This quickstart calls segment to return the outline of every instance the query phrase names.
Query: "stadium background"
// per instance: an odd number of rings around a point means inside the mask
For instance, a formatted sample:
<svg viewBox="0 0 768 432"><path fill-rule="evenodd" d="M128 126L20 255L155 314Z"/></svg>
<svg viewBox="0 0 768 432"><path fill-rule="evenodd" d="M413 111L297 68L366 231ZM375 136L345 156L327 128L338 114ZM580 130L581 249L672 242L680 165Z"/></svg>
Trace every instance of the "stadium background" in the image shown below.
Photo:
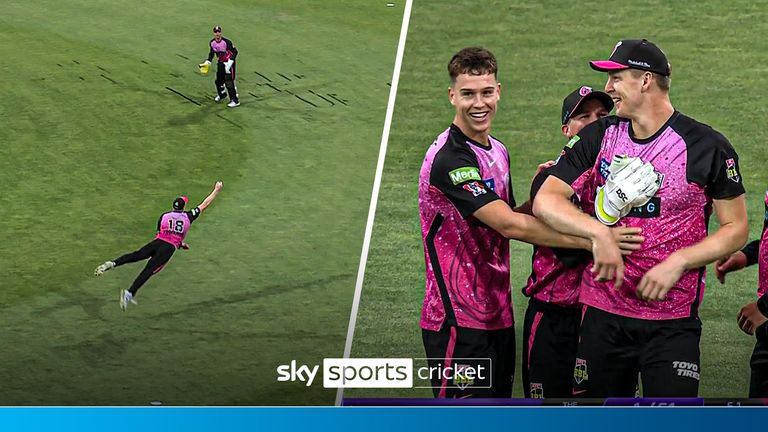
<svg viewBox="0 0 768 432"><path fill-rule="evenodd" d="M270 405L333 404L335 392L316 385L276 382L275 366L295 360L310 365L342 354L403 11L382 2L340 1L159 1L155 2L48 0L33 2L4 2L0 21L6 39L0 46L0 186L1 241L0 258L0 405L145 405L156 399L167 405ZM219 178L224 182L223 192L187 236L191 251L179 251L164 271L151 279L125 314L118 307L118 289L127 288L144 264L121 267L97 279L92 272L97 265L141 246L152 238L157 218L182 192L199 204ZM239 49L237 68L241 107L234 109L212 102L214 74L199 76L196 66L208 55L208 42L217 23Z"/></svg>
<svg viewBox="0 0 768 432"><path fill-rule="evenodd" d="M587 60L607 58L618 39L647 38L665 50L672 65L671 101L678 110L714 127L728 137L740 155L741 172L746 188L752 240L759 235L763 219L763 195L768 183L764 151L768 70L764 61L768 43L761 35L768 34L768 2L736 1L725 3L707 0L695 3L654 1L621 3L545 1L538 2L468 1L418 1L414 4L403 64L352 351L352 357L424 357L418 324L424 289L424 264L417 205L417 178L426 147L449 125L454 112L447 99L447 61L462 47L478 45L489 48L498 57L502 87L501 100L492 133L506 143L512 157L512 177L517 200L524 201L537 163L556 157L565 142L558 120L563 97L582 84L602 89L606 76L589 69ZM741 306L756 297L757 267L727 276L727 286L718 284L710 265L701 316L703 321L701 397L746 397L748 382L748 361L755 340L738 330L735 319ZM512 281L518 345L518 368L513 396L522 397L519 362L522 319L527 302L520 292L530 271L531 246L512 241ZM428 389L386 390L345 390L344 397L423 397L432 394Z"/></svg>

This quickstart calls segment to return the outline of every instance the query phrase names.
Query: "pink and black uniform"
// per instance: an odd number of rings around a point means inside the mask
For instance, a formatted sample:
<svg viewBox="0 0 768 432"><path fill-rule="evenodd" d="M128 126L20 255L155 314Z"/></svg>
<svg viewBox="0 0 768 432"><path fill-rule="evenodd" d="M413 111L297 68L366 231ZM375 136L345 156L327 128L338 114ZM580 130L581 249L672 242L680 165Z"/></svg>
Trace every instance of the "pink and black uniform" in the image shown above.
<svg viewBox="0 0 768 432"><path fill-rule="evenodd" d="M503 143L490 136L488 146L468 138L456 125L451 125L428 149L420 172L419 185L419 208L426 265L426 289L420 324L426 351L431 367L460 369L471 366L489 368L488 362L474 359L490 358L492 375L476 378L470 383L459 383L433 377L432 383L436 397L510 397L514 370L515 346L509 270L509 240L473 217L473 213L485 205L499 199L514 207L514 201L509 172L509 155Z"/></svg>
<svg viewBox="0 0 768 432"><path fill-rule="evenodd" d="M728 199L744 194L744 189L738 169L738 156L726 138L712 128L675 111L664 125L648 139L635 139L629 120L613 116L602 119L586 127L564 149L561 157L549 172L579 190L585 186L591 191L605 183L613 156L626 155L650 163L664 176L662 185L653 198L643 207L635 208L619 222L621 226L642 227L645 240L639 250L624 258L625 268L624 283L620 290L613 289L613 282L597 282L587 267L583 275L580 290L580 302L586 305L580 330L580 339L574 374L574 394L587 397L634 396L637 372L640 372L645 396L669 396L692 397L697 395L700 370L699 344L701 329L698 312L705 286L705 267L684 272L663 301L645 301L637 298L636 289L643 275L677 250L697 244L705 238L714 199ZM581 203L584 210L593 212L593 204Z"/></svg>
<svg viewBox="0 0 768 432"><path fill-rule="evenodd" d="M579 327L581 316L581 304L579 300L579 288L583 271L591 262L592 257L588 251L534 246L531 275L522 291L529 299L523 326L523 343L522 374L524 394L526 398L571 398L573 368L577 352ZM539 189L550 173L545 169L535 177L532 183L530 199L531 206ZM581 193L587 201L591 199L594 192ZM579 196L575 195L570 198L577 206L580 201Z"/></svg>
<svg viewBox="0 0 768 432"><path fill-rule="evenodd" d="M157 234L154 240L148 243L138 250L124 255L114 260L115 267L126 264L149 259L145 267L136 278L128 291L135 297L138 291L147 281L153 275L159 272L171 258L176 250L181 247L192 223L200 216L202 210L198 207L188 211L182 211L187 201L186 197L178 197L173 204L174 210L162 214L158 220L157 227Z"/></svg>
<svg viewBox="0 0 768 432"><path fill-rule="evenodd" d="M214 38L209 42L210 50L207 60L211 62L215 54L218 58L217 69L217 74L215 82L217 93L220 99L226 98L228 93L232 102L238 102L238 98L237 89L235 84L236 72L236 58L238 54L238 50L229 39L222 37L219 42ZM228 73L226 70L225 63L232 60L233 62ZM213 32L221 31L220 27L216 27Z"/></svg>
<svg viewBox="0 0 768 432"><path fill-rule="evenodd" d="M747 256L747 267L758 263L758 288L757 293L758 299L757 304L760 311L764 316L768 317L768 191L766 191L764 221L761 238L751 242L741 250ZM755 331L757 341L750 362L751 372L749 398L768 398L768 322L760 326Z"/></svg>
<svg viewBox="0 0 768 432"><path fill-rule="evenodd" d="M531 275L522 291L529 299L523 326L523 345L522 368L523 389L526 398L570 398L572 394L572 378L578 343L581 305L578 300L582 273L593 258L588 251L533 246ZM564 98L561 114L562 125L569 128L580 125L584 114L591 115L592 111L585 108L589 100L599 101L605 110L605 115L613 109L614 103L609 95L586 86L580 86ZM516 210L530 214L538 190L549 175L548 170L544 168L532 181L529 201ZM595 192L586 192L577 184L575 188L581 190L581 196L574 194L570 199L577 207L581 200L591 200ZM570 123L573 118L578 119L576 124Z"/></svg>

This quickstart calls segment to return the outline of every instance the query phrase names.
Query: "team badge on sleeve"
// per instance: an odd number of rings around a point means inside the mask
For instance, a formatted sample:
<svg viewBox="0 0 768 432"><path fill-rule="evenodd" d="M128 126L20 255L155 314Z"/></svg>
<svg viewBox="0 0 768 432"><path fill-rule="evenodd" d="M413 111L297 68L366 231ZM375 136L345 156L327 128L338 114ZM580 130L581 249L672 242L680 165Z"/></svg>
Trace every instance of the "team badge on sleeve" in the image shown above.
<svg viewBox="0 0 768 432"><path fill-rule="evenodd" d="M734 157L726 160L726 174L729 179L737 183L741 182L740 181L740 176L737 170Z"/></svg>
<svg viewBox="0 0 768 432"><path fill-rule="evenodd" d="M471 193L476 197L487 193L486 189L485 184L477 181L474 181L467 183L462 186L463 188Z"/></svg>

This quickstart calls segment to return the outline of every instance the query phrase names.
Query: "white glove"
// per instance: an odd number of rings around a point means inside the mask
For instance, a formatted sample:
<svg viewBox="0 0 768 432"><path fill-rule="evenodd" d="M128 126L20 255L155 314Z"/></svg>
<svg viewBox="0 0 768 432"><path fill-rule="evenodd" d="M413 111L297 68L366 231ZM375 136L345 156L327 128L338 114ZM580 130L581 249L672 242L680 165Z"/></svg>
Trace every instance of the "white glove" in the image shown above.
<svg viewBox="0 0 768 432"><path fill-rule="evenodd" d="M230 73L234 60L231 59L225 62L224 63L225 69L225 73Z"/></svg>
<svg viewBox="0 0 768 432"><path fill-rule="evenodd" d="M599 221L607 225L614 225L619 219L627 214L633 207L645 205L656 192L660 186L659 176L650 163L643 164L639 158L616 155L613 160L610 167L610 173L605 185L598 188L595 203L595 213Z"/></svg>
<svg viewBox="0 0 768 432"><path fill-rule="evenodd" d="M647 172L650 177L646 183L646 186L637 197L631 202L630 209L636 207L643 207L651 200L661 186L663 181L664 175L655 171L654 167L650 163L646 163L642 169L642 173L639 174L642 175Z"/></svg>

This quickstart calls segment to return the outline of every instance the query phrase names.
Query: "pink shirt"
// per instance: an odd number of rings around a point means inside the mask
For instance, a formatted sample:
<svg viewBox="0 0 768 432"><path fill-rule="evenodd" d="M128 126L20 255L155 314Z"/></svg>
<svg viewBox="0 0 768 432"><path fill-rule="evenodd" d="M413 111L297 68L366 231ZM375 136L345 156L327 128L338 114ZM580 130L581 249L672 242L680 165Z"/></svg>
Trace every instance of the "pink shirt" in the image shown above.
<svg viewBox="0 0 768 432"><path fill-rule="evenodd" d="M620 290L613 289L613 282L596 282L587 267L580 288L580 302L619 315L641 319L658 320L697 316L705 285L705 267L685 271L663 301L645 301L637 298L636 289L643 275L677 250L699 243L707 236L708 221L712 211L712 200L730 198L743 194L744 190L738 168L738 156L726 138L711 128L676 111L655 135L643 140L633 138L630 121L613 116L602 119L584 128L579 135L566 146L558 163L549 172L570 184L585 172L591 169L592 188L603 185L609 173L610 162L615 155L638 157L644 162L650 162L664 177L662 185L650 202L641 208L635 208L619 222L619 226L641 227L645 238L641 249L624 258L625 268L624 283ZM593 202L582 203L582 210L594 214Z"/></svg>
<svg viewBox="0 0 768 432"><path fill-rule="evenodd" d="M426 266L426 287L421 319L421 328L438 331L444 324L476 329L502 329L513 325L509 270L509 242L507 238L473 218L472 214L484 205L500 199L514 206L509 173L509 157L506 147L499 141L490 136L488 146L470 140L457 126L453 125L437 137L427 151L419 176L419 209Z"/></svg>

